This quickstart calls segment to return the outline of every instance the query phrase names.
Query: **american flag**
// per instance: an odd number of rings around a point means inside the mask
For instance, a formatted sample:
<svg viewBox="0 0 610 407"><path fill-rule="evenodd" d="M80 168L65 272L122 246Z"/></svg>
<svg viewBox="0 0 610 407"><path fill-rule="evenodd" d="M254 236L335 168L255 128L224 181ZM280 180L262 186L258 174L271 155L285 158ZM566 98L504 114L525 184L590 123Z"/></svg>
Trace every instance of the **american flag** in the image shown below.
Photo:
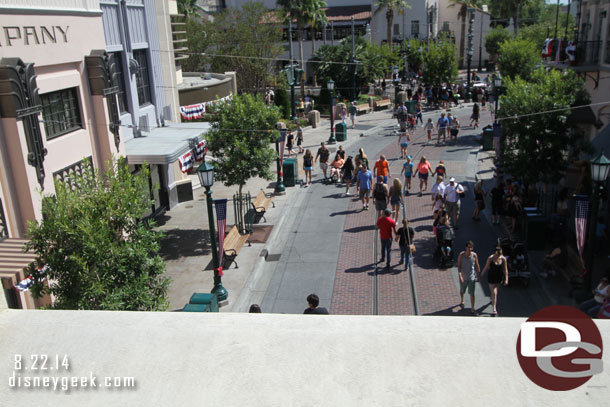
<svg viewBox="0 0 610 407"><path fill-rule="evenodd" d="M223 247L225 235L226 223L227 199L218 199L214 201L216 211L218 234L218 251L219 263L222 264L223 252ZM222 271L220 271L218 275L222 275Z"/></svg>
<svg viewBox="0 0 610 407"><path fill-rule="evenodd" d="M587 226L587 222L589 211L589 197L582 195L575 196L576 202L575 221L576 231L577 247L582 260L585 265L584 256L584 247L586 239Z"/></svg>

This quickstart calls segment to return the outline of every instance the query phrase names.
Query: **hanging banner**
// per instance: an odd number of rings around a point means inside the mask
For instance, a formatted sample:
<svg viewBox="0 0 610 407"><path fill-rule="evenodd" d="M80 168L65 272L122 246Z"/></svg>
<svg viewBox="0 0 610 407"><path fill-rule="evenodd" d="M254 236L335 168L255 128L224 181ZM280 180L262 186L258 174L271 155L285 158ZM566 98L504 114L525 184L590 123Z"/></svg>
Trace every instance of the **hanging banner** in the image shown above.
<svg viewBox="0 0 610 407"><path fill-rule="evenodd" d="M201 161L205 158L204 157L207 152L207 141L205 140L200 140L202 141L198 142L193 151L195 161Z"/></svg>
<svg viewBox="0 0 610 407"><path fill-rule="evenodd" d="M25 279L19 282L15 287L17 290L22 291L20 292L28 291L30 287L34 284L34 279L32 275L28 275ZM45 265L38 268L38 272L42 275L46 274L48 270L48 265L45 264Z"/></svg>
<svg viewBox="0 0 610 407"><path fill-rule="evenodd" d="M201 118L206 113L207 107L231 100L232 100L232 94L227 96L213 101L205 102L200 103L186 106L181 106L180 111L181 117L185 120L192 120Z"/></svg>
<svg viewBox="0 0 610 407"><path fill-rule="evenodd" d="M187 173L191 170L193 169L193 156L192 152L189 151L182 156L178 158L179 164L180 164L180 168L183 173Z"/></svg>
<svg viewBox="0 0 610 407"><path fill-rule="evenodd" d="M576 195L575 198L576 207L575 208L575 228L576 232L577 248L582 260L582 264L586 264L584 257L584 249L587 233L587 222L589 214L589 197L584 195Z"/></svg>

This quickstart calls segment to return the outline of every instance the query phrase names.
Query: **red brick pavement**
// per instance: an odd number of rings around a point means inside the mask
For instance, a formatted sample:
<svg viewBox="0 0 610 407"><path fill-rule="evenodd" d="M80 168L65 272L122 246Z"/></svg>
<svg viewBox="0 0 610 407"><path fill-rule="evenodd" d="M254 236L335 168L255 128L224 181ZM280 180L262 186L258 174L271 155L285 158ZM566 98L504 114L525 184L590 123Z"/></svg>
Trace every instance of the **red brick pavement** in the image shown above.
<svg viewBox="0 0 610 407"><path fill-rule="evenodd" d="M371 314L373 305L373 248L374 236L373 225L375 221L374 210L361 211L361 203L356 199L352 199L347 210L352 211L346 218L336 273L331 308L332 314ZM418 198L419 182L417 177L412 180L411 194L405 199L407 218L411 220L410 225L417 231L414 239L417 249L413 262L413 269L415 280L420 314L442 313L447 314L457 311L456 306L459 302L459 295L454 282L451 269L439 270L432 258L436 247L431 224L432 207L430 193ZM414 310L409 273L400 267L394 266L388 273L380 269L378 275L379 315L405 315L414 314ZM416 162L423 154L435 167L444 148L425 144L427 139L422 129L417 129L408 153L415 156ZM400 153L397 143L394 139L382 151L391 162L391 172L394 177L399 175L403 160L397 158ZM449 173L465 174L465 163L445 161ZM398 244L393 242L392 263L396 264L399 259ZM462 125L468 124L470 112L457 116ZM432 186L433 180L429 181L428 190ZM371 160L379 158L370 156Z"/></svg>

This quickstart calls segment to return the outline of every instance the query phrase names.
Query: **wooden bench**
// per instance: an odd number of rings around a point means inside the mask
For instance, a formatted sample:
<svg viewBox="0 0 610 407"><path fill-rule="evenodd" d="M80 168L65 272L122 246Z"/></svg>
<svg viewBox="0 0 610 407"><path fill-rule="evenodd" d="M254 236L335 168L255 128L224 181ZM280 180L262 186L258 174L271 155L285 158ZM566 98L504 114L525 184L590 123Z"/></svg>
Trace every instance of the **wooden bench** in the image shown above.
<svg viewBox="0 0 610 407"><path fill-rule="evenodd" d="M374 103L374 107L377 108L387 108L391 106L391 102L390 99L379 99L381 100L376 100Z"/></svg>
<svg viewBox="0 0 610 407"><path fill-rule="evenodd" d="M273 195L265 193L264 190L261 189L253 202L250 203L254 211L255 221L257 221L262 217L266 223L265 213L268 208L270 203L275 207L275 203L273 201Z"/></svg>
<svg viewBox="0 0 610 407"><path fill-rule="evenodd" d="M250 234L240 234L238 228L235 226L233 226L228 234L225 236L223 246L223 257L221 267L225 270L230 269L229 268L233 262L238 269L238 265L235 259L246 241L249 239Z"/></svg>
<svg viewBox="0 0 610 407"><path fill-rule="evenodd" d="M359 114L364 113L368 113L371 109L371 108L368 103L364 103L366 104L360 104L356 105L357 113Z"/></svg>

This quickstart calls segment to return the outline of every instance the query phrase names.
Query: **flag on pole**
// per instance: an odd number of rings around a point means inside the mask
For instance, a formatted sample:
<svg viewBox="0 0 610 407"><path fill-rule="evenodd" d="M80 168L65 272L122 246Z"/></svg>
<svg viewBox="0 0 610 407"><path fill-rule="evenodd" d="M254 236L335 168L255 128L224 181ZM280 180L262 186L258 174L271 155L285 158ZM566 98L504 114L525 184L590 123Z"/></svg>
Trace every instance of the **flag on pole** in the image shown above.
<svg viewBox="0 0 610 407"><path fill-rule="evenodd" d="M214 201L216 212L217 221L218 237L218 252L219 264L222 264L223 254L223 247L225 235L226 223L227 199L218 199ZM222 275L222 267L219 271L219 275L223 276Z"/></svg>
<svg viewBox="0 0 610 407"><path fill-rule="evenodd" d="M577 244L577 248L581 257L583 264L585 264L584 253L584 249L586 238L587 227L587 223L589 212L589 197L584 195L575 195L576 204L575 217L576 236Z"/></svg>

